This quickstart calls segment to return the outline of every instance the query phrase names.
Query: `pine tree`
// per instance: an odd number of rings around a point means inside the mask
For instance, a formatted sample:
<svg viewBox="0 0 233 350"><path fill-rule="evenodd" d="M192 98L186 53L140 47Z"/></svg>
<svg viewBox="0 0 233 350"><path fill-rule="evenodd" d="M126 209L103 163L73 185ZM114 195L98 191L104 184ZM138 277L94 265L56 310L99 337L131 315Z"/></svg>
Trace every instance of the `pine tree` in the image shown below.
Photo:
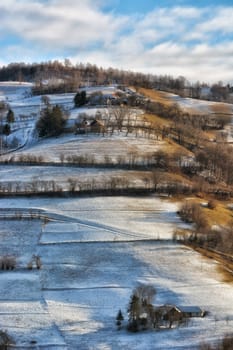
<svg viewBox="0 0 233 350"><path fill-rule="evenodd" d="M116 315L116 320L119 321L123 321L124 319L121 309L118 311L117 317Z"/></svg>
<svg viewBox="0 0 233 350"><path fill-rule="evenodd" d="M120 329L122 322L124 319L123 314L122 316L121 308L118 312L117 316L116 317L116 324L118 327L118 329Z"/></svg>
<svg viewBox="0 0 233 350"><path fill-rule="evenodd" d="M74 101L75 107L80 107L86 104L87 102L86 91L84 90L80 92L77 92L77 93L74 98Z"/></svg>
<svg viewBox="0 0 233 350"><path fill-rule="evenodd" d="M40 119L38 121L36 125L36 128L38 132L40 137L47 136L56 136L62 133L63 129L64 129L65 121L61 108L57 105L53 107L49 106L42 110Z"/></svg>
<svg viewBox="0 0 233 350"><path fill-rule="evenodd" d="M140 303L140 299L134 293L131 297L131 298L128 309L129 323L138 320L140 315L140 310L141 306Z"/></svg>
<svg viewBox="0 0 233 350"><path fill-rule="evenodd" d="M11 132L11 129L9 124L4 124L3 129L3 133L5 136L9 136Z"/></svg>
<svg viewBox="0 0 233 350"><path fill-rule="evenodd" d="M9 109L6 117L7 123L10 123L8 124L13 123L14 123L15 120L14 113L11 109Z"/></svg>

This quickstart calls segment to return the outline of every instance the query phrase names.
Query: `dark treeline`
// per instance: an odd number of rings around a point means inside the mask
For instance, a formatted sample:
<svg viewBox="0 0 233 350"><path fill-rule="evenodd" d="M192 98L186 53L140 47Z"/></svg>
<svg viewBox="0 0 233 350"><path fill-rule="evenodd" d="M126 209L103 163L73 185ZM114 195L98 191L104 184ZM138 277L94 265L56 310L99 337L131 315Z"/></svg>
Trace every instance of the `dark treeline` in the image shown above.
<svg viewBox="0 0 233 350"><path fill-rule="evenodd" d="M63 63L58 60L39 63L11 63L0 68L0 81L20 81L35 82L34 94L43 94L65 92L71 92L75 91L80 87L89 85L91 86L107 84L118 84L144 87L149 88L154 88L170 92L174 92L184 96L195 98L204 98L209 100L222 101L227 101L231 102L231 95L233 88L229 84L225 85L221 82L216 83L211 86L205 83L196 82L194 85L182 76L175 77L168 75L155 75L129 71L113 68L106 68L98 67L94 64L86 63L87 64L79 63L74 65L66 58Z"/></svg>

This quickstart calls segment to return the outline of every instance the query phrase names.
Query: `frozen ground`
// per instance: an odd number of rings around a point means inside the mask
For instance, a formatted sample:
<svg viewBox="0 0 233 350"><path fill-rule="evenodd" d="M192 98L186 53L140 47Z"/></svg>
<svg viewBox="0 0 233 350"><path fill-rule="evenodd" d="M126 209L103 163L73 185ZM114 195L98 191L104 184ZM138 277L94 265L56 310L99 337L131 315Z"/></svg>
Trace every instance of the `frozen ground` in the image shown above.
<svg viewBox="0 0 233 350"><path fill-rule="evenodd" d="M173 94L169 94L170 98L180 106L180 107L188 112L199 113L209 113L214 112L212 108L219 105L219 104L220 103L211 101L203 100L188 98L181 97L178 95ZM227 103L221 103L221 105L226 107L227 108L232 109L232 105L231 105Z"/></svg>
<svg viewBox="0 0 233 350"><path fill-rule="evenodd" d="M0 171L1 175L0 180L0 185L6 188L10 182L13 190L17 187L18 191L24 188L27 183L33 183L37 189L40 189L40 183L42 182L46 183L54 181L56 185L64 191L70 191L70 178L76 182L76 190L81 186L90 185L97 186L100 188L105 188L106 184L110 182L112 178L116 179L127 180L128 186L135 187L139 187L143 188L145 185L145 179L150 179L152 173L145 171L139 171L121 170L98 168L95 167L91 168L84 168L53 166L22 166L18 165L10 166L0 165Z"/></svg>
<svg viewBox="0 0 233 350"><path fill-rule="evenodd" d="M21 146L31 147L31 145L37 143L38 139L35 136L34 130L36 122L40 115L40 111L44 108L44 104L42 101L41 96L31 96L31 90L32 84L27 83L7 82L0 82L0 101L5 100L13 111L14 113L15 121L11 126L11 133L7 139L8 145L17 141L17 146L12 145L12 148L23 147ZM101 106L95 107L87 106L80 108L74 108L74 99L75 93L63 93L57 94L47 95L51 105L61 105L67 112L67 128L73 127L76 121L79 120L79 116L84 113L93 119L98 111L104 116L107 112L107 108ZM104 93L102 94L112 95L119 91L116 86L112 86L86 87L87 95L97 91ZM132 118L137 119L137 115L143 113L139 110L132 110Z"/></svg>
<svg viewBox="0 0 233 350"><path fill-rule="evenodd" d="M182 225L176 213L178 204L152 197L99 197L63 199L49 198L18 198L0 199L0 255L14 255L17 260L17 270L7 272L0 272L0 329L7 330L16 342L16 349L21 350L31 349L52 350L153 350L185 350L196 349L202 341L215 341L233 330L233 302L232 285L223 282L217 263L206 259L197 253L171 241L174 228ZM30 120L19 121L21 129L17 131L22 144L26 142L26 150L13 153L17 156L23 152L43 156L45 161L60 162L62 154L93 155L97 161L102 161L106 155L117 162L119 156L135 155L140 156L153 153L162 146L162 142L121 134L112 137L69 135L57 138L44 140L34 145L32 131L40 106L40 97L28 97L25 92L31 86L10 84L7 88L0 84L0 99L4 94L15 109L17 118L20 114L35 113ZM159 332L145 332L138 334L129 334L124 330L116 331L115 318L120 307L127 320L127 306L132 290L138 282L153 284L157 291L156 304L173 303L184 305L198 305L210 313L204 319L192 319L189 325L182 328ZM2 165L0 169L2 182L12 181L27 182L31 180L55 180L62 183L70 177L78 177L81 182L86 178L103 179L112 174L123 176L123 171L53 167L8 166ZM72 93L51 96L51 103L60 103L70 109L73 97ZM40 255L42 262L42 269L27 270L27 265L33 254ZM41 213L42 219L17 219L20 213L32 214L33 209ZM138 182L138 172L127 172ZM17 216L13 219L3 219L4 215L14 216L14 210ZM193 107L194 102L185 100L184 105ZM197 101L201 111L206 110L201 101ZM76 112L73 108L70 118L76 118ZM103 91L111 94L113 89Z"/></svg>
<svg viewBox="0 0 233 350"><path fill-rule="evenodd" d="M221 109L219 109L219 105L223 107L223 109L222 113L231 113L232 115L232 120L230 124L225 127L225 131L226 131L228 136L227 139L229 143L233 143L233 105L231 104L225 103L221 103L210 101L196 99L188 98L184 98L174 94L169 94L170 98L181 107L181 109L189 113L194 113L201 114L205 113L210 114L214 112L216 107L220 114L221 113Z"/></svg>
<svg viewBox="0 0 233 350"><path fill-rule="evenodd" d="M213 341L231 331L233 326L233 302L232 285L223 282L215 262L204 258L197 253L170 240L174 228L182 224L176 214L177 204L152 196L148 197L102 197L67 199L36 198L30 199L0 199L0 209L29 211L33 208L37 208L50 217L50 221L1 220L1 229L0 254L14 254L18 261L18 268L13 272L0 272L0 329L7 329L14 337L17 343L17 349L107 350L130 349L196 349L201 341ZM138 282L153 284L157 291L156 304L173 303L184 305L197 305L210 312L204 319L193 319L188 326L168 331L154 332L149 331L138 334L129 334L124 330L116 331L115 318L120 307L127 320L126 309L132 290ZM43 266L41 270L28 271L25 267L32 254L40 254Z"/></svg>
<svg viewBox="0 0 233 350"><path fill-rule="evenodd" d="M23 153L28 154L32 154L36 156L42 156L44 161L61 162L61 155L74 155L78 156L81 155L90 157L94 157L95 160L105 162L105 155L112 161L118 161L118 157L122 157L127 159L130 155L134 155L136 158L145 157L154 153L165 144L164 142L151 139L146 139L142 137L138 137L131 135L125 136L125 132L117 135L104 137L94 134L90 135L74 136L73 134L61 136L57 138L44 139L24 149L19 152L15 152L4 156L4 159L10 158L12 155L17 158L17 156Z"/></svg>

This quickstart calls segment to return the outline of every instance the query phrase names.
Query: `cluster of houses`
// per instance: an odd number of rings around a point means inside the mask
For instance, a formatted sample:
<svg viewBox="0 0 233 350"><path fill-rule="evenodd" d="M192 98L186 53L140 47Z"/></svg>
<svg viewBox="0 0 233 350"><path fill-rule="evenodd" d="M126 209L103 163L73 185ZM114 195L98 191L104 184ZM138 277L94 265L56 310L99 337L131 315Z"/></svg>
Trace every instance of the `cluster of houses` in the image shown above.
<svg viewBox="0 0 233 350"><path fill-rule="evenodd" d="M77 109L77 116L73 112L66 125L67 132L75 128L75 133L78 134L95 133L99 133L103 132L105 128L105 124L100 115L92 115L92 111L96 110L96 108L103 109L113 108L117 108L120 106L140 106L146 103L147 99L142 95L133 90L126 87L121 87L121 90L117 89L113 89L113 92L102 92L103 87L99 87L100 91L96 86L94 92L88 95L88 101L85 107L89 109L88 113L79 112ZM84 113L86 116L83 116Z"/></svg>

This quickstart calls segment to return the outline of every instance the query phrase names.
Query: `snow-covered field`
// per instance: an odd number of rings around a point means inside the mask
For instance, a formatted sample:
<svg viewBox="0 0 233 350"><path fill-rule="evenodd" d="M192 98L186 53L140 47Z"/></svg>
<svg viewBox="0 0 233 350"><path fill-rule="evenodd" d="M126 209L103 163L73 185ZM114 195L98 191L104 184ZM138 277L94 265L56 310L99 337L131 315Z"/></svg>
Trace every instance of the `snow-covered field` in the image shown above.
<svg viewBox="0 0 233 350"><path fill-rule="evenodd" d="M40 188L39 182L45 182L54 181L57 187L61 188L64 191L69 191L70 186L69 182L72 178L76 183L76 187L87 184L98 184L99 188L104 188L105 184L113 178L118 179L123 179L127 180L129 186L134 187L145 187L145 179L148 183L151 177L151 173L147 171L135 171L98 168L80 168L72 167L50 166L10 166L0 165L0 171L1 175L0 180L0 185L6 188L8 183L12 184L12 190L16 187L23 189L27 183L34 183L36 187Z"/></svg>
<svg viewBox="0 0 233 350"><path fill-rule="evenodd" d="M214 341L231 332L233 327L233 300L232 285L224 282L215 261L206 259L197 253L172 241L174 229L183 225L176 213L178 204L152 195L145 197L99 197L53 198L8 198L0 199L0 255L14 255L17 260L17 268L13 271L0 271L0 329L6 330L14 339L16 343L15 348L21 350L29 349L58 350L139 350L197 349L202 341ZM20 128L14 133L26 147L13 153L16 158L24 153L43 156L43 161L61 162L62 155L92 155L98 163L107 157L116 162L120 157L136 156L140 157L150 155L162 146L163 142L117 132L113 137L97 135L66 135L33 143L33 129L41 104L41 96L29 97L28 93L30 88L27 84L2 84L0 86L0 100L5 97L16 113ZM133 289L139 282L153 285L158 292L154 304L173 303L179 305L197 305L209 312L205 318L192 319L188 325L181 328L161 331L147 331L135 334L127 333L125 329L118 331L115 324L115 318L119 308L123 312L126 324L128 302ZM14 182L23 183L40 180L45 181L53 179L60 185L67 183L69 178L75 178L82 182L94 180L103 182L110 176L130 177L135 186L143 182L147 174L143 172L103 169L47 166L15 166L0 165L0 183ZM49 95L52 104L60 103L67 108L71 108L74 94ZM42 269L27 270L27 265L34 254L41 256ZM101 88L104 93L113 93L115 87ZM20 118L20 114L34 114L30 120ZM78 112L96 113L95 109L84 108ZM76 119L78 110L72 108L70 118ZM32 219L19 219L24 212ZM34 212L40 213L41 219L33 217ZM205 109L199 100L200 111ZM185 101L186 105L191 105L195 102ZM12 157L11 153L3 157Z"/></svg>
<svg viewBox="0 0 233 350"><path fill-rule="evenodd" d="M28 83L6 82L0 82L0 101L4 101L9 104L14 113L15 121L11 126L12 133L7 138L9 144L17 141L17 146L31 146L33 143L34 134L33 133L36 123L44 106L41 96L31 96L31 90L32 84ZM91 118L95 117L97 112L105 116L108 112L105 106L101 106L95 107L91 106L87 106L79 108L74 108L74 99L75 93L62 93L60 94L48 94L47 96L51 105L58 105L64 108L67 113L67 127L69 128L73 127L75 123L80 117L80 115L85 115ZM94 92L98 91L108 95L113 95L118 91L117 87L113 85L114 86L86 87L87 96ZM143 113L139 110L132 110L132 118L137 119L137 115ZM16 148L14 145L12 148Z"/></svg>
<svg viewBox="0 0 233 350"><path fill-rule="evenodd" d="M215 107L219 105L219 104L220 103L211 101L196 99L180 97L179 95L171 94L167 95L184 110L188 112L197 113L209 113L213 112L213 107ZM233 108L231 104L225 103L221 103L221 105L228 109L229 107L229 111L233 111Z"/></svg>
<svg viewBox="0 0 233 350"><path fill-rule="evenodd" d="M177 103L183 111L185 111L189 113L200 114L210 114L216 112L216 108L219 113L223 113L231 114L232 116L232 120L230 124L225 126L225 130L227 133L227 139L229 143L233 143L233 105L228 103L220 103L211 101L203 100L188 98L181 97L178 95L173 94L169 94L169 95L173 102ZM219 109L219 105L221 105L223 110Z"/></svg>
<svg viewBox="0 0 233 350"><path fill-rule="evenodd" d="M197 253L170 240L174 228L182 224L176 214L177 204L153 196L149 197L107 197L64 199L0 199L0 208L21 208L27 211L33 208L43 209L44 213L50 217L50 221L28 220L1 220L1 233L0 254L13 254L17 257L18 265L17 270L0 273L0 329L7 329L17 342L17 349L82 349L196 349L201 341L213 341L231 331L233 326L233 301L232 286L223 282L215 262L204 258ZM120 307L127 320L126 309L132 290L138 283L153 284L157 291L155 304L172 303L179 305L198 305L210 313L204 318L192 319L189 325L181 328L158 332L148 331L132 335L124 330L118 331L115 325L115 317ZM40 254L43 266L41 270L27 270L26 265L33 254Z"/></svg>
<svg viewBox="0 0 233 350"><path fill-rule="evenodd" d="M131 154L133 154L137 157L150 155L158 150L165 142L151 139L147 139L133 136L129 134L126 138L124 132L122 135L100 137L102 136L93 134L94 135L73 136L75 135L62 136L57 138L45 139L31 146L25 150L12 154L16 157L23 152L24 153L32 154L36 156L42 156L44 161L59 162L62 154L71 156L72 155L84 155L93 157L97 161L104 161L105 156L108 156L110 160L117 161L118 157L127 157ZM10 155L4 157L7 158L12 156Z"/></svg>

